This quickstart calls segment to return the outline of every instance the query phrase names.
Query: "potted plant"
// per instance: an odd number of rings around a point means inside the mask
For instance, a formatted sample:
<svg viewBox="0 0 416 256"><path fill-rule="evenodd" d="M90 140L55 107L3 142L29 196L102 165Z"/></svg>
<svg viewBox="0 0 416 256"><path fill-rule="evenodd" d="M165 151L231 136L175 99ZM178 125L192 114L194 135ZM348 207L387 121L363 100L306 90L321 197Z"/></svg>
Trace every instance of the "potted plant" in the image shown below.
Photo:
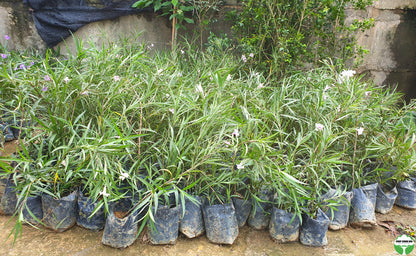
<svg viewBox="0 0 416 256"><path fill-rule="evenodd" d="M212 166L210 171L205 170L206 174L201 182L204 184L203 190L205 195L203 202L202 209L207 238L210 242L220 244L233 244L238 235L238 225L234 206L231 199L231 192L230 187L233 183L233 179L232 172L227 168L223 168Z"/></svg>
<svg viewBox="0 0 416 256"><path fill-rule="evenodd" d="M299 233L302 217L302 212L301 208L303 201L306 196L305 185L291 175L291 168L290 164L282 168L276 164L273 172L275 181L273 185L274 196L272 201L273 203L269 228L269 233L272 238L279 243L284 243L298 241L299 237Z"/></svg>

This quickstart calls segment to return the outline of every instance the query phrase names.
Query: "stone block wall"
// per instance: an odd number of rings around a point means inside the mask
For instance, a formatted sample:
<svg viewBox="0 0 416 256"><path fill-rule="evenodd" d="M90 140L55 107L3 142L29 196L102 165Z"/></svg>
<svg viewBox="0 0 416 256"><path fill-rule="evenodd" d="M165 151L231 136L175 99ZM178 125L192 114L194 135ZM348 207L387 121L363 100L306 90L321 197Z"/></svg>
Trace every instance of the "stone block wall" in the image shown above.
<svg viewBox="0 0 416 256"><path fill-rule="evenodd" d="M359 44L369 51L359 68L359 72L364 72L371 76L377 85L398 85L399 90L406 94L406 99L416 98L416 0L380 0L374 2L374 4L365 11L357 11L347 10L348 20L367 18L374 18L375 22L374 27L367 31L357 34Z"/></svg>

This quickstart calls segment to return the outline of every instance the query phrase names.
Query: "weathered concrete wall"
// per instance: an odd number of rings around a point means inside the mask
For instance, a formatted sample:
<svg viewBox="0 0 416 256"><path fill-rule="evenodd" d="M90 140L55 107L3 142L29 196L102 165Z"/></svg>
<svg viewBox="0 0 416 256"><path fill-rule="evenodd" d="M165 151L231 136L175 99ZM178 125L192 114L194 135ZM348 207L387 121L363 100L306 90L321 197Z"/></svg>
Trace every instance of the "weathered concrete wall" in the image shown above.
<svg viewBox="0 0 416 256"><path fill-rule="evenodd" d="M6 41L3 35L8 35L11 39L7 41L7 45L8 49L13 50L20 49L18 50L23 50L30 48L37 50L43 51L47 48L45 44L40 37L37 32L31 15L27 6L23 5L22 1L13 0L0 0L0 44L5 45Z"/></svg>
<svg viewBox="0 0 416 256"><path fill-rule="evenodd" d="M153 13L140 13L142 14L124 16L113 20L107 20L88 24L79 29L74 35L77 38L81 39L88 48L88 41L99 45L108 42L113 42L126 37L135 42L145 42L150 45L153 45L155 49L165 49L171 46L171 24L166 17L158 17ZM29 8L22 4L22 0L0 0L0 43L5 44L4 35L9 35L11 39L7 42L9 50L23 50L30 48L41 51L45 51L47 47L38 34L35 27ZM231 23L224 20L225 12L237 4L237 0L228 0L227 5L220 13L219 17L221 17L212 28L213 30L230 34L231 32ZM76 44L71 36L63 42L57 45L54 49L60 49L61 53L74 52L76 48ZM100 7L101 0L86 0L90 5ZM197 25L193 29L198 30ZM208 37L205 34L203 38Z"/></svg>
<svg viewBox="0 0 416 256"><path fill-rule="evenodd" d="M398 84L398 89L406 93L406 99L416 98L416 0L382 0L374 2L373 6L367 8L367 11L355 11L347 10L348 20L367 18L374 18L375 22L375 26L369 30L357 35L358 43L365 48L369 50L369 54L366 55L359 69L360 72L367 72L374 80L376 84L381 85L389 84L392 85Z"/></svg>
<svg viewBox="0 0 416 256"><path fill-rule="evenodd" d="M81 39L87 48L89 42L95 43L101 46L103 42L114 41L124 37L128 37L132 40L141 42L145 41L155 46L155 48L164 48L170 42L170 24L166 18L159 18L155 13L144 13L140 14L125 16L112 20L91 23L83 27L76 32L74 36ZM5 44L6 42L4 35L9 35L11 39L6 43L9 50L23 50L30 48L41 51L45 51L47 47L38 34L35 26L28 6L23 5L22 1L12 0L0 0L0 43ZM74 52L76 48L75 41L70 37L64 42L57 45L54 49L60 49L62 53L67 53L67 45L69 51ZM88 1L93 5L99 6L99 1Z"/></svg>
<svg viewBox="0 0 416 256"><path fill-rule="evenodd" d="M117 40L127 38L131 41L140 43L145 42L150 45L153 45L155 49L164 49L169 46L171 38L171 31L170 24L167 19L158 17L156 14L150 13L142 13L142 14L123 16L114 20L107 20L88 24L79 29L74 35L76 38L80 39L84 42L84 46L88 47L89 41L99 47L104 43L111 42L116 42ZM72 53L76 51L76 44L72 37L68 37L65 41L58 44L55 49L60 48L62 54L66 54L68 49Z"/></svg>

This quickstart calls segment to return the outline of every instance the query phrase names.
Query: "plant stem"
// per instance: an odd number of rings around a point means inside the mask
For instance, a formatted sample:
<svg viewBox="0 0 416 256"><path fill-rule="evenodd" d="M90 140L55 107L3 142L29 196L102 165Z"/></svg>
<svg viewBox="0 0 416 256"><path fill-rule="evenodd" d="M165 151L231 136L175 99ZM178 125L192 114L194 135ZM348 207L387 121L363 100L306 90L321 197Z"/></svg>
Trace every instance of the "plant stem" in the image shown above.
<svg viewBox="0 0 416 256"><path fill-rule="evenodd" d="M173 17L172 22L172 50L175 48L176 42L176 17ZM175 15L177 10L177 7L175 6L173 11L173 15Z"/></svg>

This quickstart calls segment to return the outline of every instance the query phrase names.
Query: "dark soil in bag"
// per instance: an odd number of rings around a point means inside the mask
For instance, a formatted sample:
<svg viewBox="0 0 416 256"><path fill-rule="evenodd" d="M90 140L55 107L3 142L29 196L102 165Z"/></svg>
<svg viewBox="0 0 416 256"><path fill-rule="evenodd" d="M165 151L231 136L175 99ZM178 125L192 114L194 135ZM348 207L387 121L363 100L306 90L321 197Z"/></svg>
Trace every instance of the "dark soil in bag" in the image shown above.
<svg viewBox="0 0 416 256"><path fill-rule="evenodd" d="M252 206L251 211L248 218L248 225L253 228L258 230L267 229L269 226L270 219L271 217L271 213L273 205L271 203L267 202L256 202L253 197L252 202ZM260 192L259 198L265 201L270 201L273 195L269 190L265 189Z"/></svg>
<svg viewBox="0 0 416 256"><path fill-rule="evenodd" d="M328 244L326 235L330 222L329 218L325 214L321 209L319 209L315 220L308 215L303 213L302 220L302 225L300 229L299 241L304 245L315 246L324 246Z"/></svg>
<svg viewBox="0 0 416 256"><path fill-rule="evenodd" d="M248 199L248 200L240 198L232 198L235 210L235 212L239 228L243 227L246 223L251 211L252 205L252 199Z"/></svg>
<svg viewBox="0 0 416 256"><path fill-rule="evenodd" d="M353 197L351 201L350 217L349 221L352 226L362 227L369 228L376 226L375 207L376 201L377 189L378 183L367 185L362 187L353 189Z"/></svg>
<svg viewBox="0 0 416 256"><path fill-rule="evenodd" d="M272 238L279 243L283 243L297 241L299 237L300 219L292 213L285 210L279 209L273 206L269 228L269 233Z"/></svg>
<svg viewBox="0 0 416 256"><path fill-rule="evenodd" d="M328 208L325 212L325 214L329 217L330 221L329 229L332 230L339 230L346 227L348 223L349 219L350 211L350 206L353 194L352 192L346 192L343 196L343 197L339 203L339 205L335 206L336 210L331 210L328 206ZM332 189L328 192L328 197L330 197L335 194L336 190Z"/></svg>
<svg viewBox="0 0 416 256"><path fill-rule="evenodd" d="M405 181L399 182L397 186L398 194L396 201L395 200L396 205L409 209L416 209L416 178L412 178L410 179Z"/></svg>
<svg viewBox="0 0 416 256"><path fill-rule="evenodd" d="M398 194L397 188L395 187L389 190L385 189L380 183L377 188L377 192L376 201L375 211L379 213L385 214L391 211Z"/></svg>
<svg viewBox="0 0 416 256"><path fill-rule="evenodd" d="M31 196L27 197L26 201L26 205L23 209L22 213L23 215L24 221L33 224L38 224L40 220L41 222L43 218L42 202L41 197L42 196L36 195L38 196ZM36 218L32 217L33 214Z"/></svg>
<svg viewBox="0 0 416 256"><path fill-rule="evenodd" d="M14 139L18 139L20 135L20 138L24 138L26 135L24 131L25 128L30 126L30 121L17 121L15 125L11 127L11 130L13 134L14 138ZM22 126L22 130L21 128Z"/></svg>
<svg viewBox="0 0 416 256"><path fill-rule="evenodd" d="M76 224L77 206L77 191L74 191L69 195L60 199L56 199L51 196L47 194L43 194L41 198L42 202L43 219L43 223L49 228L57 232L62 232L69 229Z"/></svg>
<svg viewBox="0 0 416 256"><path fill-rule="evenodd" d="M238 225L234 207L232 203L224 204L219 204L211 205L210 206L208 202L204 202L203 207L203 213L206 232L206 236L210 242L220 244L233 244L238 235Z"/></svg>
<svg viewBox="0 0 416 256"><path fill-rule="evenodd" d="M147 229L148 229L149 241L153 244L157 245L166 244L175 244L178 236L179 226L179 207L176 206L171 208L168 206L159 206L157 210L152 209L154 218L154 224L153 222L154 227L152 227L151 222L148 222Z"/></svg>
<svg viewBox="0 0 416 256"><path fill-rule="evenodd" d="M4 137L4 141L7 142L9 142L15 139L13 132L10 125L6 122L7 123L0 124L0 130L1 130Z"/></svg>
<svg viewBox="0 0 416 256"><path fill-rule="evenodd" d="M184 234L188 238L194 238L203 234L205 230L202 211L202 202L200 196L194 196L198 203L196 204L185 197L185 212L183 213L182 204L179 211L180 220L179 229L182 234Z"/></svg>
<svg viewBox="0 0 416 256"><path fill-rule="evenodd" d="M1 213L5 215L12 215L15 213L16 209L17 201L17 197L14 183L11 174L7 180L7 181L5 189L3 195L1 199Z"/></svg>
<svg viewBox="0 0 416 256"><path fill-rule="evenodd" d="M110 246L114 248L125 248L129 246L135 242L138 228L138 224L137 219L138 213L137 211L131 212L126 216L125 216L132 207L132 203L125 200L121 200L113 204L109 208L109 212L106 221L102 238L102 243L106 245Z"/></svg>
<svg viewBox="0 0 416 256"><path fill-rule="evenodd" d="M92 217L91 215L94 211L99 203L100 202L93 202L92 199L86 196L85 197L81 190L78 197L77 205L78 203L77 225L78 225L87 229L97 231L103 229L105 225L105 208L103 204Z"/></svg>

